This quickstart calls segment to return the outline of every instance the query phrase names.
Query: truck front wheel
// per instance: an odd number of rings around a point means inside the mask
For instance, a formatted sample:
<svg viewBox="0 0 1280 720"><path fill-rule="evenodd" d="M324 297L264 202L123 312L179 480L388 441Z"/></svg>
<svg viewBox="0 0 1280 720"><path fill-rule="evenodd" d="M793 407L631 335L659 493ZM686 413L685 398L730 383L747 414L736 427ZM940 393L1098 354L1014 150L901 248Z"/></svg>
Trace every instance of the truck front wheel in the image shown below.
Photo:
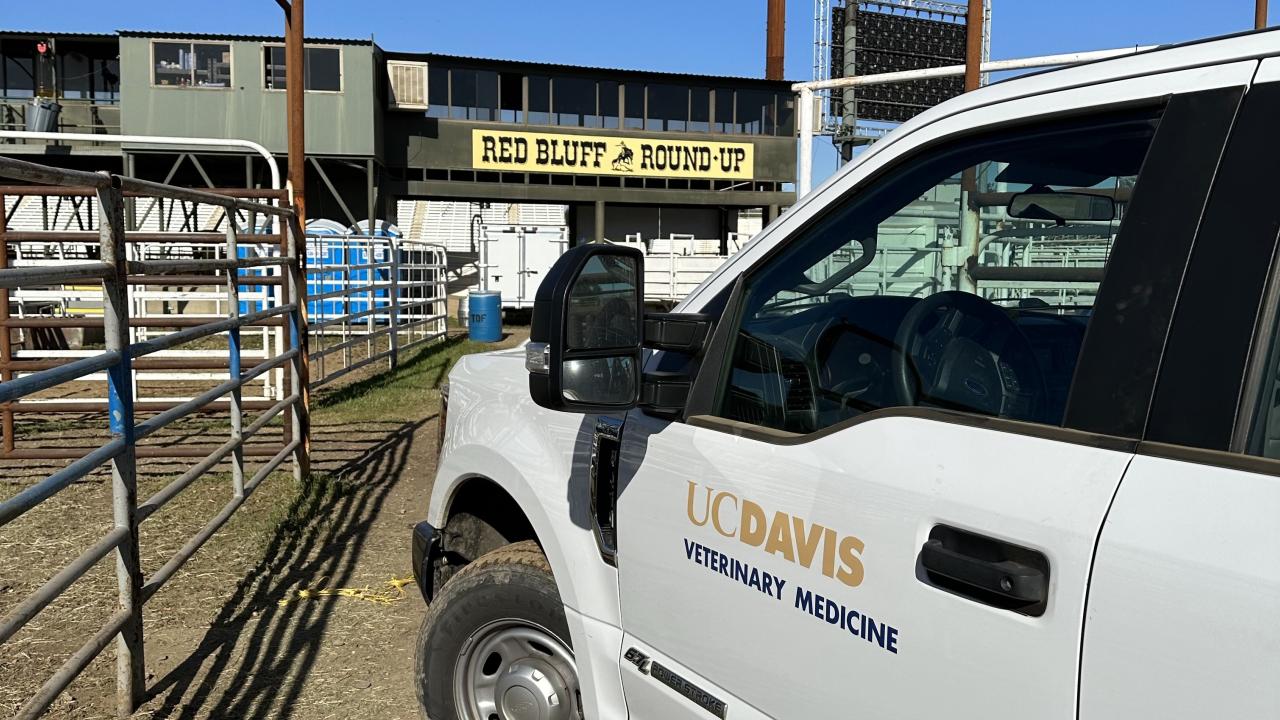
<svg viewBox="0 0 1280 720"><path fill-rule="evenodd" d="M430 605L417 645L416 682L419 701L429 720L578 720L582 717L579 684L564 610L548 562L535 541L527 541L505 546L481 556L451 577Z"/></svg>

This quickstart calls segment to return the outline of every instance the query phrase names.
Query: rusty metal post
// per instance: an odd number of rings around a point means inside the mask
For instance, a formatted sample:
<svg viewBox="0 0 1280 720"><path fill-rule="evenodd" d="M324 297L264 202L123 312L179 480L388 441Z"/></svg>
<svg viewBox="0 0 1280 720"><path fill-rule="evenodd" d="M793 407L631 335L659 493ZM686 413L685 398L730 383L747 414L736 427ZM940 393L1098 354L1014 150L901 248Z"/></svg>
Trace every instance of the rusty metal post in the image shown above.
<svg viewBox="0 0 1280 720"><path fill-rule="evenodd" d="M984 0L968 0L966 23L966 56L964 82L964 88L966 92L976 90L980 85L980 67L982 60L984 25Z"/></svg>
<svg viewBox="0 0 1280 720"><path fill-rule="evenodd" d="M133 376L129 351L130 339L126 249L122 194L118 186L100 188L96 193L100 215L99 235L102 260L114 267L114 273L103 280L103 315L106 350L119 353L119 361L108 370L109 424L112 436L124 440L125 450L111 462L114 524L116 528L127 528L125 537L117 547L117 572L120 609L130 614L117 636L117 715L122 718L130 717L141 703L145 689L142 607L142 573L140 565L137 529L137 496Z"/></svg>
<svg viewBox="0 0 1280 720"><path fill-rule="evenodd" d="M1255 20L1254 29L1262 29L1268 26L1268 0L1256 0L1255 9Z"/></svg>
<svg viewBox="0 0 1280 720"><path fill-rule="evenodd" d="M765 75L767 80L782 80L784 76L785 34L785 21L786 5L785 0L767 0L766 54L766 68Z"/></svg>
<svg viewBox="0 0 1280 720"><path fill-rule="evenodd" d="M13 358L11 331L7 324L10 317L9 304L9 289L0 289L0 330L0 360L3 364L3 369L0 369L0 381L9 382L14 376L11 366ZM15 441L14 414L10 403L5 403L0 418L3 436L3 451L6 455L14 451ZM0 194L0 270L8 268L8 248L6 206L5 194Z"/></svg>
<svg viewBox="0 0 1280 720"><path fill-rule="evenodd" d="M305 95L304 78L304 0L277 0L285 11L286 27L286 90L288 157L288 177L293 193L292 204L298 219L299 226L305 228L306 219L305 204L305 154L304 99Z"/></svg>
<svg viewBox="0 0 1280 720"><path fill-rule="evenodd" d="M306 300L307 295L305 237L298 218L288 218L289 232L293 237L290 270L290 295L297 308L290 315L289 322L293 344L298 350L290 369L292 389L299 394L299 400L295 403L292 419L293 431L300 442L295 454L295 479L301 480L309 476L310 447L310 422L309 335Z"/></svg>
<svg viewBox="0 0 1280 720"><path fill-rule="evenodd" d="M300 405L295 405L293 428L301 440L295 459L295 477L302 478L309 473L310 436L309 431L309 386L307 349L309 345L306 312L307 285L306 280L306 251L305 158L304 0L276 0L286 14L286 99L287 107L288 175L292 193L293 218L285 218L283 234L289 243L285 256L293 259L290 278L283 283L298 310L290 317L291 330L299 352L291 368L291 390L300 393Z"/></svg>
<svg viewBox="0 0 1280 720"><path fill-rule="evenodd" d="M981 65L983 58L983 48L985 9L985 0L968 0L966 23L966 56L964 82L964 92L976 91L981 85ZM970 166L961 173L961 191L960 244L963 257L970 261L975 261L978 255L981 226L980 210L972 201L977 189L976 169ZM958 290L977 293L977 284L968 274L968 262L956 272Z"/></svg>

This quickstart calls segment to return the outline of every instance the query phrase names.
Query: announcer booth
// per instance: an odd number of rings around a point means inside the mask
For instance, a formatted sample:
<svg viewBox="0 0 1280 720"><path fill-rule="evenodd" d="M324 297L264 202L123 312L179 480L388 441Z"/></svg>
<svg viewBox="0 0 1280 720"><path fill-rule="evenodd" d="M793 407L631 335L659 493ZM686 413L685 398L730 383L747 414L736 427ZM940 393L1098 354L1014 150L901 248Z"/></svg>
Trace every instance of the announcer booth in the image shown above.
<svg viewBox="0 0 1280 720"><path fill-rule="evenodd" d="M663 238L676 235L725 240L738 231L741 217L767 222L795 201L796 152L794 98L787 81L645 72L438 55L387 52L389 102L384 124L384 150L388 177L382 188L388 199L565 205L570 244L602 239Z"/></svg>

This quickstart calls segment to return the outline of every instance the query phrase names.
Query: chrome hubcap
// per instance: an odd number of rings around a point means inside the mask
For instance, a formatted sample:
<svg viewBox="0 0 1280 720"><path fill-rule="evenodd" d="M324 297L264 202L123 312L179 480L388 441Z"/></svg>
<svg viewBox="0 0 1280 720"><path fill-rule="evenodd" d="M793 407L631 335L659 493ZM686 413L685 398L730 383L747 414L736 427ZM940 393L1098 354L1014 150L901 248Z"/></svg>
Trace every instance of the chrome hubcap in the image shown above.
<svg viewBox="0 0 1280 720"><path fill-rule="evenodd" d="M481 627L464 642L455 670L455 706L464 720L576 720L580 717L578 705L578 684L573 655L564 643L544 628L522 620L508 619L493 622Z"/></svg>

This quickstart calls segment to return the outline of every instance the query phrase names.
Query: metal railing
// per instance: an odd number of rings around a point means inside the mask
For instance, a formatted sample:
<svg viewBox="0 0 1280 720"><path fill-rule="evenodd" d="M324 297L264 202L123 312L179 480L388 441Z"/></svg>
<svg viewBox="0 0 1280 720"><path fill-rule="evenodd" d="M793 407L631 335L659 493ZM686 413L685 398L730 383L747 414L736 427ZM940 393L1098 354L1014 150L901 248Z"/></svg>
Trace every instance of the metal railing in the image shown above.
<svg viewBox="0 0 1280 720"><path fill-rule="evenodd" d="M446 336L446 284L447 258L444 246L387 236L308 234L307 239L307 312L311 337L311 385L315 388L383 359L394 369L403 350Z"/></svg>
<svg viewBox="0 0 1280 720"><path fill-rule="evenodd" d="M297 478L308 471L307 336L304 276L298 254L297 225L291 209L237 199L233 194L190 190L111 174L56 169L0 156L0 178L53 186L58 193L95 197L98 206L97 255L60 264L9 267L9 242L24 239L5 232L4 195L52 190L29 185L0 188L0 353L4 357L0 387L5 453L8 457L61 457L73 461L0 503L0 528L99 468L109 468L112 482L113 528L0 618L1 646L94 566L112 553L116 556L119 608L97 632L71 655L20 710L17 718L38 717L114 638L117 648L117 706L123 717L138 707L145 689L141 608L218 529L265 479L292 457ZM124 221L125 197L165 197L220 206L228 211L273 214L279 221L280 257L241 257L236 223L228 223L222 237L183 237L225 247L223 257L130 260ZM52 359L24 366L12 359L11 330L31 326L27 319L9 317L9 290L34 286L80 284L101 283L102 317L43 318L39 321L65 320L64 326L102 327L104 350L85 357ZM42 392L99 372L107 377L107 424L111 439L86 453L69 448L35 448L24 452L13 448L13 416ZM211 470L227 464L231 471L232 499L157 570L146 576L139 561L138 525ZM159 360L157 353L221 334L227 335L226 380L186 401L144 404L136 398L136 370ZM215 449L150 447L144 448L169 457L199 457L198 461L145 501L137 499L137 442L182 419L224 408L229 412L230 437ZM221 318L138 318L131 313L130 288L171 285L176 280L224 288L226 316ZM261 326L287 327L283 350L247 369L241 366L241 329ZM266 407L247 425L243 387L275 370L284 370L288 378L285 396ZM253 312L241 313L240 286L278 284L276 304ZM279 416L284 422L281 446L251 445L248 441ZM43 403L39 412L85 412L94 408ZM161 336L136 339L133 328L161 327L173 330ZM278 267L275 277L240 274L251 268ZM255 468L245 461L250 454L268 458ZM264 241L260 234L248 242Z"/></svg>
<svg viewBox="0 0 1280 720"><path fill-rule="evenodd" d="M104 306L102 284L79 283L20 287L9 293L14 335L9 353L0 353L0 369L29 372L98 353L89 347L97 328L71 326L78 321L100 324ZM12 267L56 267L98 259L101 253L96 219L100 211L93 197L66 196L61 188L39 185L4 188L6 229L1 230ZM134 341L168 333L167 322L180 313L183 324L207 322L228 316L225 269L192 276L168 275L164 284L134 285L129 292ZM234 222L240 231L236 252L244 257L281 256L279 234L248 235L242 212L217 207L218 214L189 232L134 232L128 221L126 257L134 261L173 261L227 258L226 222ZM136 384L165 385L165 397L151 396L149 402L179 402L194 398L192 387L225 378L229 360L224 346L162 350L134 366ZM265 276L264 281L239 288L240 313L272 307L278 300L280 266L265 265L237 272ZM262 326L244 329L241 360L266 360L274 355L278 327ZM245 390L246 403L283 399L279 370L262 376L255 391ZM59 205L74 201L79 222L73 224L40 222L40 205L53 199ZM98 384L72 400L84 409L105 407L106 397L101 388L108 380L106 373L94 373L78 380ZM62 399L30 399L28 411L36 414L52 407L75 410ZM126 218L129 206L137 199L126 196ZM56 342L44 331L57 333ZM283 194L272 190L275 200Z"/></svg>

